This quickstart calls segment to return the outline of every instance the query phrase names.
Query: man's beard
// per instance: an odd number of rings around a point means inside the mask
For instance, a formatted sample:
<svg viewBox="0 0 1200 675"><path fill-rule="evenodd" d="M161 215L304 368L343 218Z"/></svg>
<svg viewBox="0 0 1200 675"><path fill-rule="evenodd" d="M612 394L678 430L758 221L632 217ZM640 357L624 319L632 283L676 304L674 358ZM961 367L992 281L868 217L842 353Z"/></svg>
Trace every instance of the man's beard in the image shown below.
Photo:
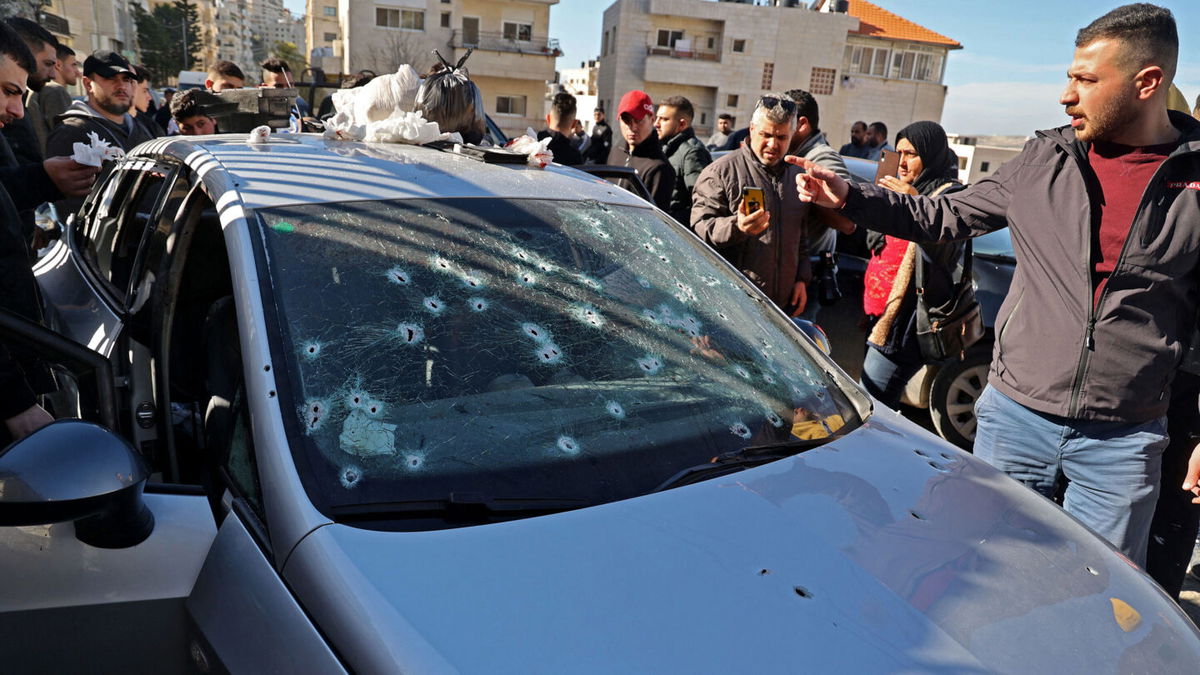
<svg viewBox="0 0 1200 675"><path fill-rule="evenodd" d="M98 101L97 104L103 111L113 115L124 115L129 111L130 103L113 100L107 101Z"/></svg>
<svg viewBox="0 0 1200 675"><path fill-rule="evenodd" d="M40 92L49 81L38 76L32 75L27 76L27 85L28 89L34 92Z"/></svg>
<svg viewBox="0 0 1200 675"><path fill-rule="evenodd" d="M1137 109L1131 105L1135 94L1131 91L1127 91L1123 96L1113 99L1094 113L1085 115L1083 127L1076 130L1076 139L1083 142L1108 141L1125 129L1137 116ZM1067 115L1076 114L1080 112L1077 108L1067 107Z"/></svg>

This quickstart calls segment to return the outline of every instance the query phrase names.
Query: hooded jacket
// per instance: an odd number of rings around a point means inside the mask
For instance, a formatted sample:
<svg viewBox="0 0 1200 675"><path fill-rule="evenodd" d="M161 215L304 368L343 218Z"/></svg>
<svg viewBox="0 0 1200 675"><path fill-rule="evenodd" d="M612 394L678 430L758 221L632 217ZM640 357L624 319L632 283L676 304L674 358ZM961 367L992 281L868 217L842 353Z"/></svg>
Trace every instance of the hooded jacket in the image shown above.
<svg viewBox="0 0 1200 675"><path fill-rule="evenodd" d="M648 137L630 152L623 138L613 143L608 160L609 165L633 167L650 194L655 205L666 212L669 208L675 179L675 173L663 152L656 130L652 131ZM617 182L626 189L630 188Z"/></svg>
<svg viewBox="0 0 1200 675"><path fill-rule="evenodd" d="M668 212L682 225L689 225L692 202L692 191L702 171L713 161L707 147L695 137L694 130L690 127L669 138L663 145L663 151L675 172L675 179Z"/></svg>
<svg viewBox="0 0 1200 675"><path fill-rule="evenodd" d="M51 131L46 143L46 157L72 156L74 143L78 142L86 144L90 143L89 132L95 132L101 140L123 149L128 152L141 143L153 139L144 126L137 124L133 117L126 113L122 124L113 123L94 109L85 101L75 101L64 113L57 118L59 125ZM59 204L60 213L65 217L67 213L74 213L82 203L82 198L62 200Z"/></svg>
<svg viewBox="0 0 1200 675"><path fill-rule="evenodd" d="M702 172L694 190L691 224L698 236L715 249L782 308L787 308L796 282L811 280L811 269L804 227L809 205L800 201L795 185L800 168L783 162L771 167L766 167L746 145L714 161ZM738 231L736 210L741 204L743 187L758 187L764 190L764 207L770 215L769 227L757 236L750 236Z"/></svg>
<svg viewBox="0 0 1200 675"><path fill-rule="evenodd" d="M1068 127L1038 132L1018 156L1003 164L993 175L960 192L934 199L899 195L867 184L852 184L842 213L857 223L901 238L918 241L953 241L1010 226L1017 263L1012 285L996 319L996 335L989 384L1023 405L1040 412L1076 419L1138 423L1165 415L1169 403L1171 382L1189 345L1197 320L1200 243L1200 121L1172 111L1169 119L1182 135L1180 145L1159 167L1148 184L1120 257L1099 299L1093 303L1092 232L1098 217L1099 185L1088 160L1088 146Z"/></svg>

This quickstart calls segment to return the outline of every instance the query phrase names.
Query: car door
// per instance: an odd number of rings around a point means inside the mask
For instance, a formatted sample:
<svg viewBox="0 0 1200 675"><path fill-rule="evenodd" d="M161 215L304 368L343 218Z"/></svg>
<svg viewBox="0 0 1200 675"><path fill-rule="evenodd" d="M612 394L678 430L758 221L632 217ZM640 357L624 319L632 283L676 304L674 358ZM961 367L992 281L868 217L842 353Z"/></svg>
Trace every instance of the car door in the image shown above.
<svg viewBox="0 0 1200 675"><path fill-rule="evenodd" d="M0 574L9 581L0 597L0 661L8 672L67 672L90 671L175 672L192 667L184 604L217 532L212 511L199 485L148 484L144 498L154 520L153 532L144 541L128 548L104 548L79 541L72 521L0 528ZM153 464L157 460L154 425L138 424L137 406L130 403L152 388L149 348L129 322L149 300L152 284L143 273L146 246L164 214L165 200L175 182L183 178L179 164L136 158L121 164L94 190L64 239L36 268L51 322L65 335L109 358L117 374L115 395L121 414L115 432ZM38 442L36 433L20 443Z"/></svg>

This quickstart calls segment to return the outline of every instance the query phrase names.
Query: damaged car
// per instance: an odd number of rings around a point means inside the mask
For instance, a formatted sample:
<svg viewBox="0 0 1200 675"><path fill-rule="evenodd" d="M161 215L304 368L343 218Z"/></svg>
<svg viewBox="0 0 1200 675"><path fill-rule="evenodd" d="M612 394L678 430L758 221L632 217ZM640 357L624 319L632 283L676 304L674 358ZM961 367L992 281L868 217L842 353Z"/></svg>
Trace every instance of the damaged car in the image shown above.
<svg viewBox="0 0 1200 675"><path fill-rule="evenodd" d="M556 165L540 168L440 148L334 141L299 133L250 144L240 135L163 139L138 147L99 182L59 242L35 268L53 332L4 316L0 335L39 348L63 385L51 402L61 420L0 451L0 569L8 583L0 599L0 653L9 672L104 670L140 672L1034 672L1038 671L1192 673L1200 661L1200 633L1145 574L1055 505L871 400L771 302L693 234L641 199L585 173Z"/></svg>

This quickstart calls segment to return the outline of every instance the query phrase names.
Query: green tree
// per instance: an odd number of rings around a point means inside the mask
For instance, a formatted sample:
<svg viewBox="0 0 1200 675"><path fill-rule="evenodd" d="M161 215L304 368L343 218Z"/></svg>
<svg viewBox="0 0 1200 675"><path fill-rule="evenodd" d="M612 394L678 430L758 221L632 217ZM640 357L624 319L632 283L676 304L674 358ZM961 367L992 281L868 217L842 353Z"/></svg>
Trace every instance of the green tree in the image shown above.
<svg viewBox="0 0 1200 675"><path fill-rule="evenodd" d="M293 79L297 81L302 80L302 73L308 66L307 61L294 42L276 41L271 52L271 56L281 59L287 62L293 74Z"/></svg>
<svg viewBox="0 0 1200 675"><path fill-rule="evenodd" d="M154 80L160 83L176 77L181 70L192 70L196 62L193 55L201 47L197 8L194 3L181 1L170 4L157 5L150 13L137 4L131 4L143 63L151 73ZM183 48L186 35L187 49Z"/></svg>

